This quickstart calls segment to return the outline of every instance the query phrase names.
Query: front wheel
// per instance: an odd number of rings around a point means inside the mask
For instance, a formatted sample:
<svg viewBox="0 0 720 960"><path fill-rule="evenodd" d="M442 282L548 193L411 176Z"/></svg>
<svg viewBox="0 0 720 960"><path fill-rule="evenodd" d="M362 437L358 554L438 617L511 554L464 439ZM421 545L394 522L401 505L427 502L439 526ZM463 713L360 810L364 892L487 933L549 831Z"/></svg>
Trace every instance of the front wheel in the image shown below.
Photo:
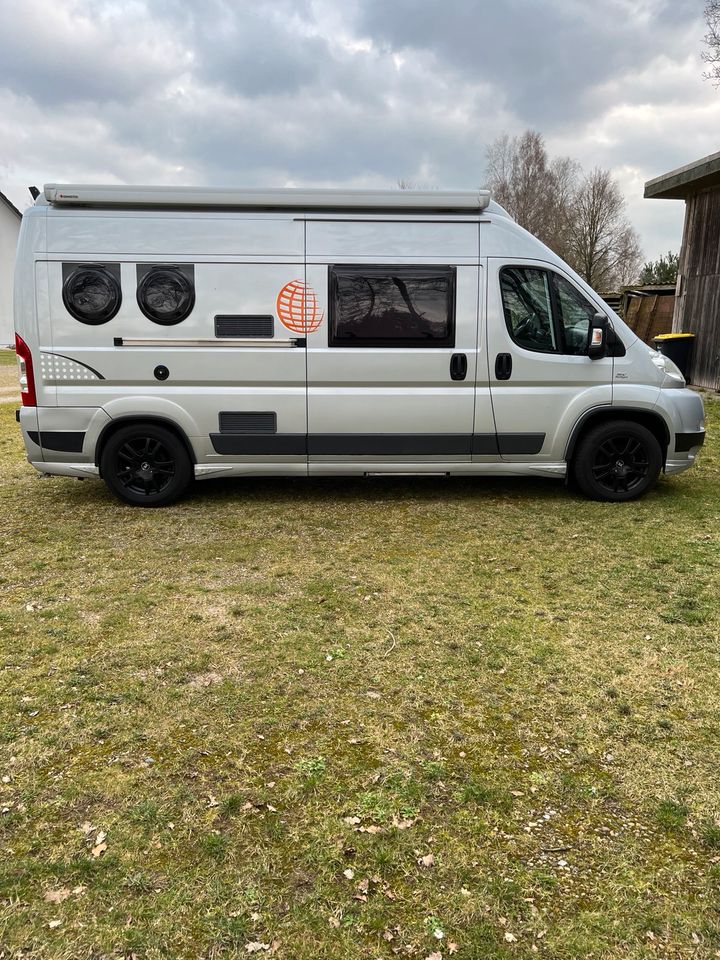
<svg viewBox="0 0 720 960"><path fill-rule="evenodd" d="M617 502L630 501L641 496L655 484L662 466L662 452L657 439L645 426L629 421L613 421L591 428L579 443L573 463L573 474L579 488L588 497L595 500Z"/></svg>
<svg viewBox="0 0 720 960"><path fill-rule="evenodd" d="M192 464L184 444L173 432L159 425L138 423L121 428L113 434L104 446L100 460L101 475L114 495L128 504L145 507L157 507L164 506L176 500L185 492L193 476Z"/></svg>

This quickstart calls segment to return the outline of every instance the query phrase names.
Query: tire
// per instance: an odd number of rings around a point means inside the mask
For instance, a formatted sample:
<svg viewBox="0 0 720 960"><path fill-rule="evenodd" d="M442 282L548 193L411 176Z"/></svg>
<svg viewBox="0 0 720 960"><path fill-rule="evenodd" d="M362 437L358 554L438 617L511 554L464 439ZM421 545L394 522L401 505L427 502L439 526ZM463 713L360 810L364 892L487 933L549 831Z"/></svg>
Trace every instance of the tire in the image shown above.
<svg viewBox="0 0 720 960"><path fill-rule="evenodd" d="M193 477L192 464L185 445L171 430L153 423L137 423L119 429L109 439L103 448L100 460L101 475L111 492L119 499L134 506L147 507L161 507L174 502L186 491Z"/></svg>
<svg viewBox="0 0 720 960"><path fill-rule="evenodd" d="M599 501L624 502L638 498L647 492L655 483L662 467L662 451L657 439L649 429L635 422L618 420L601 424L590 429L579 442L572 466L573 476L581 492L588 498Z"/></svg>

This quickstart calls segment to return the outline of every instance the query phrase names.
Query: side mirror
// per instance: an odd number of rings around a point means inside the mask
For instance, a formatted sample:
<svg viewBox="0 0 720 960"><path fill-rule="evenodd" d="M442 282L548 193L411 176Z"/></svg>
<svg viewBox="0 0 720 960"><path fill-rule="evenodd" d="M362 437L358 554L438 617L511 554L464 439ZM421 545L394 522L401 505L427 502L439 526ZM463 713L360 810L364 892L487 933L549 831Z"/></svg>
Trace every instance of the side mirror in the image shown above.
<svg viewBox="0 0 720 960"><path fill-rule="evenodd" d="M593 360L605 357L607 353L608 341L608 319L606 315L602 313L596 313L593 318L590 329L588 349L588 357Z"/></svg>

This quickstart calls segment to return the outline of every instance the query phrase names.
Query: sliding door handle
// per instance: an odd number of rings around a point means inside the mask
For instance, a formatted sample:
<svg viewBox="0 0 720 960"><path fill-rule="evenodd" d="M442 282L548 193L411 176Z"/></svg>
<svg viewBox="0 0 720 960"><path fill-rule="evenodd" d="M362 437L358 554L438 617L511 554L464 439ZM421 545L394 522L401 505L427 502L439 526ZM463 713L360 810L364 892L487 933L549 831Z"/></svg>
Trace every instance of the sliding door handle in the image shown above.
<svg viewBox="0 0 720 960"><path fill-rule="evenodd" d="M465 380L467 373L468 364L467 363L467 358L465 354L453 354L450 363L450 371L451 379L457 381Z"/></svg>
<svg viewBox="0 0 720 960"><path fill-rule="evenodd" d="M495 369L495 376L497 380L509 380L512 373L512 356L508 353L500 353L496 356Z"/></svg>

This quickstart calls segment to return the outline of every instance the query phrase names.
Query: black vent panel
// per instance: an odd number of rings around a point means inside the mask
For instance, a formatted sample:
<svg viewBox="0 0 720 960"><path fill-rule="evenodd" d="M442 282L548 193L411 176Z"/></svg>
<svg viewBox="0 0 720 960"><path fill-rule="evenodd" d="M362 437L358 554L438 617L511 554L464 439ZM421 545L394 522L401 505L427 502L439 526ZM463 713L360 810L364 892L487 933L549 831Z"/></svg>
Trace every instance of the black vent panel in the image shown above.
<svg viewBox="0 0 720 960"><path fill-rule="evenodd" d="M238 338L253 337L274 337L274 318L271 314L266 316L252 315L216 315L215 320L215 334L217 338L226 337Z"/></svg>
<svg viewBox="0 0 720 960"><path fill-rule="evenodd" d="M277 412L219 412L219 424L220 432L224 434L273 434L277 432Z"/></svg>

